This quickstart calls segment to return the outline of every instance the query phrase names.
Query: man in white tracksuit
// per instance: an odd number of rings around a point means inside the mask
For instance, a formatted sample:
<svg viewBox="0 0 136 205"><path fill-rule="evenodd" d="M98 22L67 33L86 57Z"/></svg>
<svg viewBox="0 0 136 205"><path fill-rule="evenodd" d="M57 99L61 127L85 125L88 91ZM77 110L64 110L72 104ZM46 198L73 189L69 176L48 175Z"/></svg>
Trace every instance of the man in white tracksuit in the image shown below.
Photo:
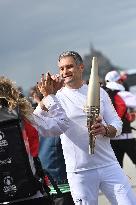
<svg viewBox="0 0 136 205"><path fill-rule="evenodd" d="M98 197L99 189L103 192L112 205L136 205L136 198L132 190L127 178L118 163L110 144L110 138L115 137L121 133L122 123L117 114L106 92L102 89L100 89L100 116L95 124L91 127L93 132L96 136L95 153L91 155L89 153L89 138L88 134L86 113L84 111L84 107L86 103L86 99L88 87L82 80L82 75L84 68L83 62L81 56L77 53L73 51L68 51L63 53L59 56L58 67L59 65L60 75L63 77L65 86L62 87L56 94L56 96L69 119L70 124L69 129L61 135L61 141L66 164L67 174L72 196L76 205L98 205ZM46 97L48 100L48 90L47 88L52 80L48 73L46 79L43 78L39 84L39 89L45 97L44 98L43 102L46 107ZM39 105L35 111L35 115L39 115L41 119L44 112ZM54 86L54 91L58 87ZM59 83L56 76L56 82ZM40 118L39 123L40 125Z"/></svg>

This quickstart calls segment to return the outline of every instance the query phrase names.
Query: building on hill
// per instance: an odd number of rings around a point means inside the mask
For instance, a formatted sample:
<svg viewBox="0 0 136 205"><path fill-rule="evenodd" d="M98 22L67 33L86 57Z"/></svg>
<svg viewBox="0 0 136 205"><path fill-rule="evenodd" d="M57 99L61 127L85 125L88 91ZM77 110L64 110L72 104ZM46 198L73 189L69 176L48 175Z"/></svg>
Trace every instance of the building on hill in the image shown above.
<svg viewBox="0 0 136 205"><path fill-rule="evenodd" d="M91 68L92 59L94 56L97 57L98 61L99 71L100 81L103 82L104 82L104 80L106 73L113 70L122 71L124 69L118 66L113 65L107 57L101 52L93 48L95 47L91 46L90 53L84 56L83 59L85 67L84 74L83 72L83 77L85 81L88 81L90 76ZM136 69L134 70L127 70L125 69L128 75L128 77L126 81L129 86L133 86L136 85Z"/></svg>
<svg viewBox="0 0 136 205"><path fill-rule="evenodd" d="M99 68L99 74L101 81L103 81L106 74L108 72L112 70L118 70L117 68L113 66L109 59L103 55L100 51L96 50L92 47L91 46L90 53L84 56L83 59L85 66L85 70L83 76L84 74L84 79L87 80L88 80L90 75L91 69L92 58L95 56L96 58L97 56Z"/></svg>

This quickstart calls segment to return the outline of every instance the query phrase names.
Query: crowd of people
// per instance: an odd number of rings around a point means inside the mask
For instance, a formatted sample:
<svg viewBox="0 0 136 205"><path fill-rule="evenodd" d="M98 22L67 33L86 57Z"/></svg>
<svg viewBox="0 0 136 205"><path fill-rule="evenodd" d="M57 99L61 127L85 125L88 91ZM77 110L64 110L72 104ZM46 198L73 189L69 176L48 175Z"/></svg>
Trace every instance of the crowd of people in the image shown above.
<svg viewBox="0 0 136 205"><path fill-rule="evenodd" d="M76 51L67 51L60 54L58 61L58 69L55 76L48 72L39 76L39 82L29 90L29 97L25 97L22 92L13 85L12 81L4 77L0 77L0 85L2 89L0 93L0 99L7 100L7 105L11 110L18 106L18 102L25 102L19 104L19 110L21 110L21 116L24 122L28 125L25 131L29 142L30 150L37 149L36 153L39 157L45 174L45 182L50 188L50 194L54 196L52 204L60 205L97 205L98 201L99 189L103 193L112 205L136 205L136 196L123 170L123 163L124 155L126 152L134 164L136 164L136 142L132 132L131 124L136 118L136 98L129 90L125 90L125 80L120 73L116 71L112 71L106 74L105 79L105 85L100 87L100 114L90 128L92 134L96 136L95 145L95 150L94 154L89 154L89 138L86 115L84 108L86 101L88 86L83 79L84 63L81 56ZM36 203L40 205L47 204L43 195L38 189L34 196L27 197L26 201L37 199ZM52 178L60 193L55 195L50 183ZM24 198L13 202L16 204L23 205ZM7 85L11 88L9 92L2 92ZM18 94L16 98L12 95L13 87ZM33 127L33 132L30 132L30 126ZM25 114L22 110L27 107ZM36 133L31 136L27 133ZM11 106L11 101L14 106ZM34 144L35 138L37 140Z"/></svg>

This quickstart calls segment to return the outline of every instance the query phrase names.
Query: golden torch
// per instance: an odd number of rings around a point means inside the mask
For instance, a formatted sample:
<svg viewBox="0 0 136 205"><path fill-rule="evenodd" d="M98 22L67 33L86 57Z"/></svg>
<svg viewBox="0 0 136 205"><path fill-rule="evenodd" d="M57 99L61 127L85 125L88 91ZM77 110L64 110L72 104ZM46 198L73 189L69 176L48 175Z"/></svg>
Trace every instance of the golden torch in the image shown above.
<svg viewBox="0 0 136 205"><path fill-rule="evenodd" d="M98 68L97 57L93 57L92 62L92 67L89 81L87 97L87 101L86 105L85 110L87 114L87 124L89 136L89 154L94 154L95 147L95 143L96 137L95 135L91 133L91 126L95 123L96 119L99 115L100 109L100 86L98 72Z"/></svg>

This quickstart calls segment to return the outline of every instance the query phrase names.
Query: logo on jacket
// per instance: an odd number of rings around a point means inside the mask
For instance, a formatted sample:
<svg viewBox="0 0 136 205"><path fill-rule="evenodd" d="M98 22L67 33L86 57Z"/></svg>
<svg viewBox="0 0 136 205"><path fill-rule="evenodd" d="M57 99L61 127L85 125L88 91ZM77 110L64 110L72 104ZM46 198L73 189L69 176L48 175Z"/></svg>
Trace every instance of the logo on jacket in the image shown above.
<svg viewBox="0 0 136 205"><path fill-rule="evenodd" d="M1 149L9 145L8 144L8 143L6 139L5 138L4 140L5 136L4 132L0 131L0 150L3 150Z"/></svg>
<svg viewBox="0 0 136 205"><path fill-rule="evenodd" d="M3 183L4 181L4 186L3 190L5 193L6 194L11 195L9 196L13 196L17 190L16 184L15 186L13 183L13 178L10 176L6 176L5 178L4 176Z"/></svg>

